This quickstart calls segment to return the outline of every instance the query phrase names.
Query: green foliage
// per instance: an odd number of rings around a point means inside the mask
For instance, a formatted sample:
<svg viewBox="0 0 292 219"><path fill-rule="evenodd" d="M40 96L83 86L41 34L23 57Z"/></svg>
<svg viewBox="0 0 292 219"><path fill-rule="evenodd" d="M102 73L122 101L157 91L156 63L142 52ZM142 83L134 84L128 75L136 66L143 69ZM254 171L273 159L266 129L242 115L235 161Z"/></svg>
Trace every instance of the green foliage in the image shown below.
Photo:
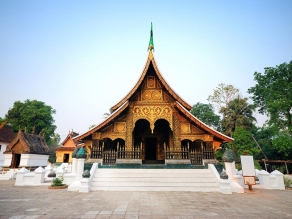
<svg viewBox="0 0 292 219"><path fill-rule="evenodd" d="M228 144L232 147L232 148L234 152L238 158L239 158L241 154L242 156L244 153L245 150L248 155L258 155L260 151L253 139L252 137L252 133L249 131L248 131L241 127L236 127L236 128L233 135L234 139L234 141Z"/></svg>
<svg viewBox="0 0 292 219"><path fill-rule="evenodd" d="M85 170L82 175L83 178L90 178L90 174L89 170Z"/></svg>
<svg viewBox="0 0 292 219"><path fill-rule="evenodd" d="M63 177L61 176L59 177L57 177L52 180L52 184L50 185L54 187L55 186L64 186L65 184L63 182Z"/></svg>
<svg viewBox="0 0 292 219"><path fill-rule="evenodd" d="M225 162L232 162L236 160L236 157L232 150L228 148L226 148L224 153L222 157L222 160Z"/></svg>
<svg viewBox="0 0 292 219"><path fill-rule="evenodd" d="M223 170L220 174L220 178L223 179L228 179L228 176L225 171L223 173Z"/></svg>
<svg viewBox="0 0 292 219"><path fill-rule="evenodd" d="M291 187L292 183L292 180L287 177L283 177L285 188L287 188Z"/></svg>
<svg viewBox="0 0 292 219"><path fill-rule="evenodd" d="M199 102L194 105L193 106L190 112L192 114L209 126L219 131L221 130L221 127L220 116L216 115L213 108L211 104L207 104L199 103Z"/></svg>
<svg viewBox="0 0 292 219"><path fill-rule="evenodd" d="M47 142L49 149L49 160L47 160L51 163L55 163L56 161L56 153L55 149L59 147L60 139L60 135L58 134L52 134L54 135L50 138L48 144Z"/></svg>
<svg viewBox="0 0 292 219"><path fill-rule="evenodd" d="M254 165L255 169L262 170L262 167L258 161L254 160Z"/></svg>
<svg viewBox="0 0 292 219"><path fill-rule="evenodd" d="M97 125L93 124L91 125L90 125L88 129L90 130L91 129Z"/></svg>
<svg viewBox="0 0 292 219"><path fill-rule="evenodd" d="M213 105L219 110L223 107L225 107L227 110L228 103L233 99L234 99L239 92L239 89L238 89L232 85L225 85L224 83L220 83L214 90L214 93L208 97L208 101Z"/></svg>
<svg viewBox="0 0 292 219"><path fill-rule="evenodd" d="M282 155L282 159L290 159L292 154L292 136L290 135L286 132L280 131L272 140L272 144L275 150Z"/></svg>
<svg viewBox="0 0 292 219"><path fill-rule="evenodd" d="M216 160L218 160L220 162L224 161L222 159L224 152L224 150L222 149L219 150L216 150L215 152L215 156Z"/></svg>
<svg viewBox="0 0 292 219"><path fill-rule="evenodd" d="M14 132L18 132L19 129L24 130L30 133L40 134L44 135L47 143L53 135L56 128L54 124L53 114L57 113L52 107L47 105L43 102L35 100L27 100L23 103L19 101L14 102L13 108L10 108L5 117L7 122L12 125Z"/></svg>
<svg viewBox="0 0 292 219"><path fill-rule="evenodd" d="M292 109L292 61L289 63L283 63L278 66L274 67L266 67L264 74L256 72L254 74L254 79L257 83L255 86L248 89L248 93L253 94L252 98L254 102L259 108L259 112L263 114L269 114L270 118L269 124L277 126L281 130L286 131L290 135L292 135L292 115L291 117Z"/></svg>
<svg viewBox="0 0 292 219"><path fill-rule="evenodd" d="M222 127L224 131L227 135L232 136L232 133L235 131L236 127L242 127L247 130L251 130L253 126L253 122L257 120L253 117L253 113L255 110L255 106L251 104L248 103L248 98L241 98L238 94L238 97L232 100L227 104L227 109L226 107L222 107L220 111L223 115L222 123Z"/></svg>
<svg viewBox="0 0 292 219"><path fill-rule="evenodd" d="M281 160L290 159L292 156L292 140L290 135L286 132L279 130L278 127L274 126L264 126L258 130L255 134L255 137L257 141L263 150L257 158L257 159L261 159L264 158L263 152L267 157L268 159L275 160Z"/></svg>

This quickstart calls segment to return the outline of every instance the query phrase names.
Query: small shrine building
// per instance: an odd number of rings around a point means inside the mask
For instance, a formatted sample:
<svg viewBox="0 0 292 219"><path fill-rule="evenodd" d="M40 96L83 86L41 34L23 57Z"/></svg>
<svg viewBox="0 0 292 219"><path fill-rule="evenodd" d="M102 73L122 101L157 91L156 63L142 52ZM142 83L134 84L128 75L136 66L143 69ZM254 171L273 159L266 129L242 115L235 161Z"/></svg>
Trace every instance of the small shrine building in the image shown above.
<svg viewBox="0 0 292 219"><path fill-rule="evenodd" d="M175 92L166 81L159 70L154 55L154 48L152 26L151 24L151 34L148 49L149 51L144 69L138 81L126 96L110 108L111 114L108 118L88 131L73 138L76 141L83 141L90 154L91 159L96 160L104 164L131 163L161 163L165 164L178 163L201 165L214 160L214 151L220 148L221 143L234 141L233 139L215 130L204 123L190 113L192 107Z"/></svg>
<svg viewBox="0 0 292 219"><path fill-rule="evenodd" d="M45 140L42 136L28 133L20 130L13 140L9 144L6 149L4 153L4 162L3 167L7 168L8 167L12 169L22 167L32 167L47 166L48 162L49 154L49 149L46 144Z"/></svg>
<svg viewBox="0 0 292 219"><path fill-rule="evenodd" d="M79 148L84 146L84 143L75 139L72 139L75 137L79 135L79 134L73 131L73 130L69 132L69 133L63 142L61 143L61 147L55 149L56 153L56 162L59 163L72 163L72 154L75 148L77 147Z"/></svg>

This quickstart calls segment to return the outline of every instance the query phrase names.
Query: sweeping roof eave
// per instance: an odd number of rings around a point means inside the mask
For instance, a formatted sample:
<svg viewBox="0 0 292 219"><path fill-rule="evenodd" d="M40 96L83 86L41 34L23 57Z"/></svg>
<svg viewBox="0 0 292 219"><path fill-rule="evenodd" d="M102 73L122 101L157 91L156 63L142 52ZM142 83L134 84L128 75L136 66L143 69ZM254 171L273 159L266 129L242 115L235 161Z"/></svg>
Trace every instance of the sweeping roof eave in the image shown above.
<svg viewBox="0 0 292 219"><path fill-rule="evenodd" d="M232 142L234 139L219 132L213 129L203 122L196 117L192 114L186 109L178 102L176 100L176 104L175 106L186 116L190 119L196 124L201 127L205 130L209 132L214 135L214 136L227 142Z"/></svg>
<svg viewBox="0 0 292 219"><path fill-rule="evenodd" d="M114 112L107 118L99 124L95 126L86 132L77 136L76 136L72 138L74 141L78 141L81 140L97 131L102 128L110 122L119 115L128 107L129 103L127 100L125 103L124 103Z"/></svg>
<svg viewBox="0 0 292 219"><path fill-rule="evenodd" d="M136 92L139 87L144 79L151 62L152 62L153 66L158 77L161 82L170 95L177 101L179 101L186 109L191 110L192 106L191 106L178 95L170 86L166 81L160 72L155 60L154 55L152 51L149 51L146 63L143 69L142 73L137 82L135 85L125 97L119 102L110 109L111 111L112 112L116 110L118 108L126 101L130 99L132 95Z"/></svg>

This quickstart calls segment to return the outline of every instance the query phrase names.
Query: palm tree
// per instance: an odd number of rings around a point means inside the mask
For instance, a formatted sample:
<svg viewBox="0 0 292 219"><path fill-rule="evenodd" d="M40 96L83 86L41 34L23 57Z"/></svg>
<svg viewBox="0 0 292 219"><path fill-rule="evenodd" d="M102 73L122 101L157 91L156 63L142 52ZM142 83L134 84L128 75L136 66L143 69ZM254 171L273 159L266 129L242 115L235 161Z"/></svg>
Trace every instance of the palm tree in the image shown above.
<svg viewBox="0 0 292 219"><path fill-rule="evenodd" d="M228 110L227 111L225 107L222 107L220 111L223 115L222 123L222 127L226 134L232 137L232 133L233 133L236 127L241 127L245 129L245 130L249 130L251 129L253 124L256 120L256 118L252 116L256 108L255 105L251 104L248 103L248 98L241 98L238 94L238 97L230 101L227 106Z"/></svg>

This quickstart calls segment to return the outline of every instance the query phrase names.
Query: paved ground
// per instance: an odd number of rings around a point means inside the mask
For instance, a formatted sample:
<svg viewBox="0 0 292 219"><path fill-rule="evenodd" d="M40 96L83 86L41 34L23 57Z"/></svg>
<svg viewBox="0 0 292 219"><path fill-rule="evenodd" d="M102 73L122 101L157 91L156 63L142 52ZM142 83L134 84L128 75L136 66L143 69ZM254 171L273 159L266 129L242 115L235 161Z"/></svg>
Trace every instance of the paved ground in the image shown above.
<svg viewBox="0 0 292 219"><path fill-rule="evenodd" d="M181 192L105 192L107 191L85 193L69 192L66 190L49 190L46 186L32 187L18 187L14 186L14 180L8 181L0 181L0 218L4 219L8 218L13 219L44 218L138 218L144 219L153 218L158 219L163 218L181 218L185 219L194 218L239 218L243 219L250 218L254 219L261 218L281 219L282 218L292 218L292 190L277 191L275 190L264 190L256 189L252 191L245 190L245 194L224 195L219 193Z"/></svg>

